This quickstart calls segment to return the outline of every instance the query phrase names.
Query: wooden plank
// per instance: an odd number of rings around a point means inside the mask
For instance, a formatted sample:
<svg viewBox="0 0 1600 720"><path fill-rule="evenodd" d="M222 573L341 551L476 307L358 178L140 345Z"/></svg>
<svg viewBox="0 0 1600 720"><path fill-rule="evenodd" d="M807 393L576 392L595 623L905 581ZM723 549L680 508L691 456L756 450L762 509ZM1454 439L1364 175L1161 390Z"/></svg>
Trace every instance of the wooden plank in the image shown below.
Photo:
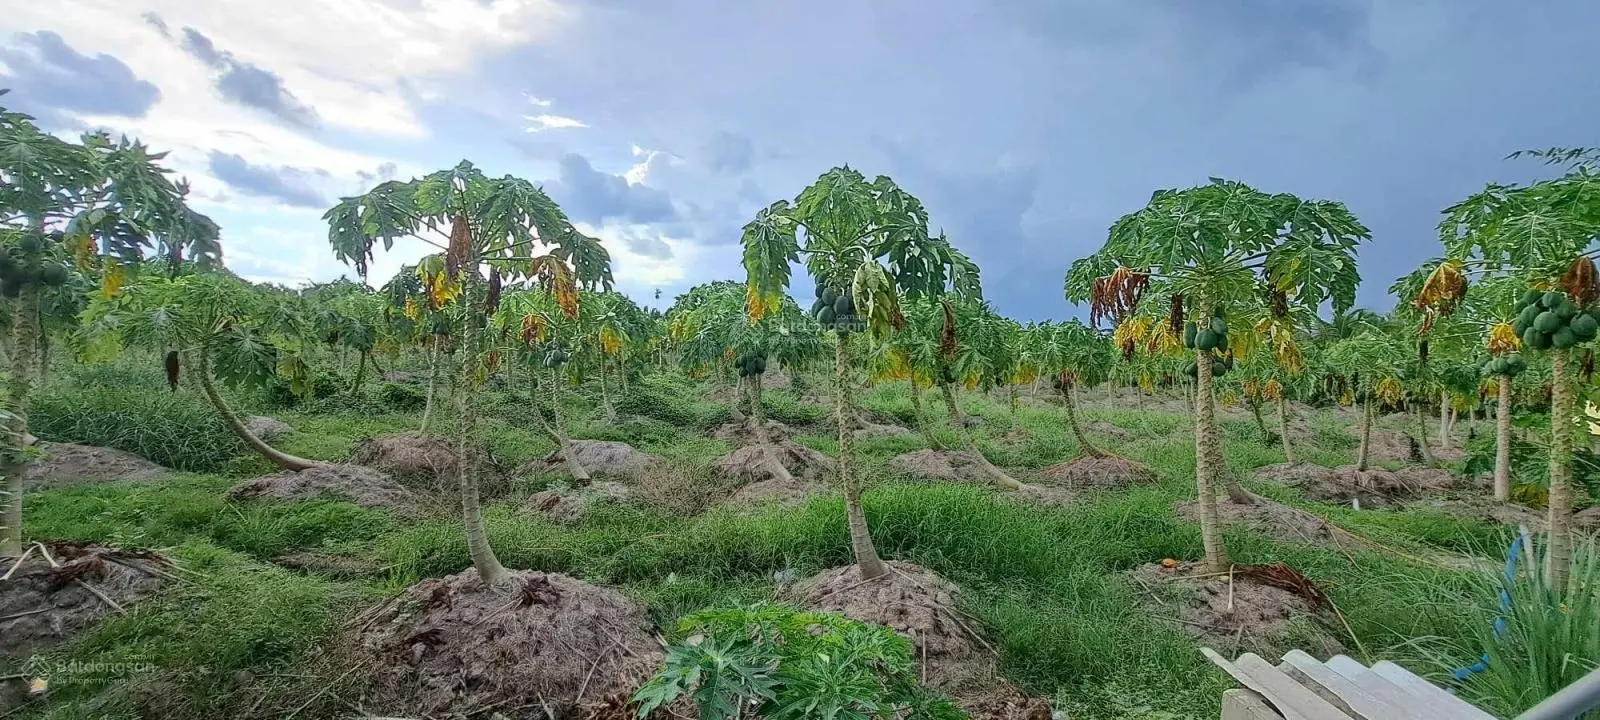
<svg viewBox="0 0 1600 720"><path fill-rule="evenodd" d="M1336 655L1325 662L1324 666L1362 688L1370 694L1407 713L1403 717L1427 720L1441 717L1439 710L1420 698L1395 685L1388 680L1374 673L1368 668L1357 661L1345 655Z"/></svg>
<svg viewBox="0 0 1600 720"><path fill-rule="evenodd" d="M1363 720L1427 720L1402 708L1398 708L1367 691L1349 679L1339 674L1303 651L1293 650L1283 656L1284 662L1303 676L1302 684L1313 683L1338 699L1334 704L1351 716Z"/></svg>
<svg viewBox="0 0 1600 720"><path fill-rule="evenodd" d="M1222 699L1221 720L1284 720L1259 694L1247 689L1235 688L1224 691Z"/></svg>
<svg viewBox="0 0 1600 720"><path fill-rule="evenodd" d="M1425 700L1444 714L1440 717L1458 718L1464 720L1496 720L1493 716L1486 713L1400 666L1388 661L1380 661L1372 666L1373 672L1416 696Z"/></svg>
<svg viewBox="0 0 1600 720"><path fill-rule="evenodd" d="M1308 689L1301 686L1259 657L1248 653L1239 657L1236 662L1230 662L1210 648L1200 648L1203 654L1244 686L1262 695L1287 720L1351 720L1348 716Z"/></svg>

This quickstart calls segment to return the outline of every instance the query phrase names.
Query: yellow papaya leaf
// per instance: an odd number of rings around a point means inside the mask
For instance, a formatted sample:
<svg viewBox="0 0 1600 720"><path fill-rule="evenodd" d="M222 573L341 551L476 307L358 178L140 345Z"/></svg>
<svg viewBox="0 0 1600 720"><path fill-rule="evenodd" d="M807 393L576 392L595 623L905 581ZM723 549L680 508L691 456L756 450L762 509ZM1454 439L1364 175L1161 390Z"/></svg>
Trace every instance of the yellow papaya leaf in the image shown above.
<svg viewBox="0 0 1600 720"><path fill-rule="evenodd" d="M414 298L408 296L404 308L404 315L412 321L416 321L420 318L421 312L421 308Z"/></svg>
<svg viewBox="0 0 1600 720"><path fill-rule="evenodd" d="M1487 349L1494 355L1501 355L1519 351L1521 347L1521 342L1511 323L1499 322L1491 327L1486 344Z"/></svg>
<svg viewBox="0 0 1600 720"><path fill-rule="evenodd" d="M617 331L610 327L601 328L599 335L599 343L603 353L609 355L614 355L621 349L622 341L622 337Z"/></svg>
<svg viewBox="0 0 1600 720"><path fill-rule="evenodd" d="M122 265L113 262L107 269L103 277L102 288L103 296L108 299L116 297L120 292L125 282L125 275Z"/></svg>

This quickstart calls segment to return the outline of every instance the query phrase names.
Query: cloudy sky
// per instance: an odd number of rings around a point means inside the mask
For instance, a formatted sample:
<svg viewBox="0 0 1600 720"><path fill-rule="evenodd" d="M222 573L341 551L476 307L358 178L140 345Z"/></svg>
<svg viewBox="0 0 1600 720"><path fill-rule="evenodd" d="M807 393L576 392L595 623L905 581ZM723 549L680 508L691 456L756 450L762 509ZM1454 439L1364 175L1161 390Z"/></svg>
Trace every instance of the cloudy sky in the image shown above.
<svg viewBox="0 0 1600 720"><path fill-rule="evenodd" d="M1589 1L1381 0L635 0L58 0L13 4L0 17L0 86L14 89L3 101L62 133L107 127L171 152L169 164L192 181L195 205L223 225L228 264L247 278L295 283L348 273L328 252L320 214L338 197L470 159L493 174L512 173L537 181L612 252L619 286L639 300L669 299L696 282L742 276L736 245L740 227L759 207L794 194L823 171L840 163L891 176L925 201L936 224L982 265L987 293L1003 311L1026 320L1074 314L1060 295L1066 265L1099 246L1112 220L1141 206L1155 188L1191 186L1222 175L1271 191L1344 200L1375 233L1363 252L1363 305L1388 308L1387 282L1435 251L1438 210L1491 180L1525 179L1540 168L1502 159L1517 148L1599 144L1600 88L1590 50L1600 5ZM403 244L374 266L378 283L424 250Z"/></svg>

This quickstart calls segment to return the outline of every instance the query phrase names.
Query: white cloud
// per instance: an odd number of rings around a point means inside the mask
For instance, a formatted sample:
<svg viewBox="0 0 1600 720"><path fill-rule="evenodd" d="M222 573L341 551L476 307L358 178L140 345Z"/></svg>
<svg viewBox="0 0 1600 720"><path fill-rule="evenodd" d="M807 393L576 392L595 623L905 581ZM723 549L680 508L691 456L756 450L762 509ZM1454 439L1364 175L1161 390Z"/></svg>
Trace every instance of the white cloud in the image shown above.
<svg viewBox="0 0 1600 720"><path fill-rule="evenodd" d="M529 102L536 107L545 108L551 107L554 101L547 99L543 99L532 95L528 95Z"/></svg>
<svg viewBox="0 0 1600 720"><path fill-rule="evenodd" d="M524 116L529 124L526 129L527 132L534 133L552 129L585 128L590 127L585 123L573 118L551 114L534 115Z"/></svg>

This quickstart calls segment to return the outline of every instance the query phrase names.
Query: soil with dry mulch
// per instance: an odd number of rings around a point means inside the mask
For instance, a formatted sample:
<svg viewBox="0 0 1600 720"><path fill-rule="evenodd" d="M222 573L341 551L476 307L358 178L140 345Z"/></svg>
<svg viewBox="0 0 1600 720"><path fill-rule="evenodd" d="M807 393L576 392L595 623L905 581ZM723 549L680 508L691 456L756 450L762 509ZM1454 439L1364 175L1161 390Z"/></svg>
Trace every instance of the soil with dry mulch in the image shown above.
<svg viewBox="0 0 1600 720"><path fill-rule="evenodd" d="M293 427L282 421L267 416L253 416L245 421L245 429L252 435L265 442L270 442L293 433Z"/></svg>
<svg viewBox="0 0 1600 720"><path fill-rule="evenodd" d="M1460 487L1462 483L1448 470L1420 467L1408 467L1393 471L1376 467L1361 472L1351 465L1334 468L1302 464L1279 464L1259 468L1256 472L1257 477L1295 488L1308 499L1341 503L1358 500L1363 508L1384 507L1399 499L1425 496Z"/></svg>
<svg viewBox="0 0 1600 720"><path fill-rule="evenodd" d="M0 673L8 676L25 665L31 656L59 644L104 617L154 594L175 575L168 571L171 561L147 551L121 549L83 543L61 542L43 545L45 553L35 544L19 563L14 559L0 560L0 575L10 574L0 585ZM0 681L0 708L15 707L26 698L28 677Z"/></svg>
<svg viewBox="0 0 1600 720"><path fill-rule="evenodd" d="M1148 467L1120 456L1110 455L1099 457L1083 455L1074 459L1047 467L1040 474L1051 483L1063 485L1071 489L1098 488L1119 488L1131 485L1150 483L1156 481L1156 475Z"/></svg>
<svg viewBox="0 0 1600 720"><path fill-rule="evenodd" d="M232 487L226 495L232 500L270 499L275 500L304 500L325 499L347 501L363 507L400 510L410 510L416 507L417 498L411 491L379 471L360 465L329 464L316 466L300 471L287 471L243 481Z"/></svg>
<svg viewBox="0 0 1600 720"><path fill-rule="evenodd" d="M1514 527L1525 525L1533 532L1545 532L1548 526L1548 514L1546 510L1527 507L1511 503L1500 503L1487 496L1479 495L1463 497L1443 498L1426 498L1406 505L1406 509L1419 509L1444 513L1456 517L1475 520L1486 523L1499 523ZM1600 531L1600 506L1577 512L1573 516L1573 527L1580 531Z"/></svg>
<svg viewBox="0 0 1600 720"><path fill-rule="evenodd" d="M394 435L367 439L357 446L352 463L368 467L390 476L405 485L435 490L447 489L458 466L458 453L454 444L446 440L416 432L407 432Z"/></svg>
<svg viewBox="0 0 1600 720"><path fill-rule="evenodd" d="M718 460L715 467L717 474L743 485L722 502L724 506L744 508L774 503L788 506L801 505L812 494L826 491L825 482L834 474L835 462L832 458L821 452L799 444L790 439L790 429L781 423L771 422L758 428L752 418L742 423L730 423L719 428L715 436L740 446Z"/></svg>
<svg viewBox="0 0 1600 720"><path fill-rule="evenodd" d="M740 488L719 504L730 508L753 509L771 505L781 507L798 507L807 503L811 496L829 492L827 486L819 482L794 477L789 479L775 478L750 483Z"/></svg>
<svg viewBox="0 0 1600 720"><path fill-rule="evenodd" d="M957 587L931 571L910 563L889 560L889 574L864 582L856 566L833 568L789 588L787 597L808 608L839 613L852 619L886 626L912 641L923 684L945 694L978 720L1049 720L1052 708L1047 700L1027 697L997 673L997 651L975 630L977 622L956 608Z"/></svg>
<svg viewBox="0 0 1600 720"><path fill-rule="evenodd" d="M1317 515L1259 496L1250 504L1236 503L1226 496L1219 496L1217 500L1218 518L1225 524L1243 526L1274 539L1345 547L1352 550L1366 546L1364 541L1336 528ZM1198 501L1188 501L1175 504L1175 514L1188 522L1199 524Z"/></svg>
<svg viewBox="0 0 1600 720"><path fill-rule="evenodd" d="M633 498L634 493L632 487L613 481L597 481L582 487L555 487L533 494L523 506L527 509L557 523L570 524L580 522L591 508L601 504L614 503L626 503Z"/></svg>
<svg viewBox="0 0 1600 720"><path fill-rule="evenodd" d="M947 482L991 484L992 480L984 467L982 459L966 451L924 449L897 455L889 461L889 467L892 471L907 476Z"/></svg>
<svg viewBox="0 0 1600 720"><path fill-rule="evenodd" d="M340 661L350 664L352 676L362 678L366 696L360 704L373 713L408 716L487 716L490 711L506 718L632 718L628 702L633 692L657 670L665 655L644 609L620 593L563 575L533 571L512 571L510 583L503 589L486 588L473 569L452 576L425 580L394 599L357 616L346 629Z"/></svg>
<svg viewBox="0 0 1600 720"><path fill-rule="evenodd" d="M1207 574L1199 563L1175 563L1172 568L1156 562L1136 569L1129 573L1138 594L1151 615L1173 623L1204 645L1230 658L1249 651L1264 657L1277 657L1295 647L1323 657L1342 653L1345 648L1330 629L1340 623L1319 587L1282 563L1262 566L1235 566L1233 573Z"/></svg>
<svg viewBox="0 0 1600 720"><path fill-rule="evenodd" d="M593 477L630 478L649 469L657 461L656 457L638 450L626 443L618 441L584 440L571 440L566 449L558 449L546 457L529 463L518 471L518 475L556 474L570 474L566 460L566 453L570 450L578 463Z"/></svg>
<svg viewBox="0 0 1600 720"><path fill-rule="evenodd" d="M171 470L134 454L117 449L68 443L40 442L35 446L42 451L44 456L27 464L24 475L24 489L66 486L92 482L142 481L167 476Z"/></svg>
<svg viewBox="0 0 1600 720"><path fill-rule="evenodd" d="M281 567L313 573L337 579L352 579L375 574L379 569L369 561L356 557L329 554L315 551L303 551L278 556L271 561Z"/></svg>

